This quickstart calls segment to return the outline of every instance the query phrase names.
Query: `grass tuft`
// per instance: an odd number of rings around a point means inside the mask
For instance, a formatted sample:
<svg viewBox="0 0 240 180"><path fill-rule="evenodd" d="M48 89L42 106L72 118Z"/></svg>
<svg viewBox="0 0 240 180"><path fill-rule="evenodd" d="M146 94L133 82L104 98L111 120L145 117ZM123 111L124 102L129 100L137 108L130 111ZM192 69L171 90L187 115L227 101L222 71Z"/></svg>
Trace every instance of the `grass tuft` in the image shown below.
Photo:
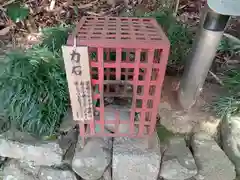
<svg viewBox="0 0 240 180"><path fill-rule="evenodd" d="M238 68L236 69L232 69L225 72L224 85L227 90L228 90L228 94L226 96L220 97L217 101L213 103L213 109L215 110L216 114L222 118L226 116L228 117L234 115L239 114L240 112L240 69ZM221 42L218 51L230 54L231 56L235 54L235 55L239 54L240 50L240 40L230 35L226 34L225 35L225 36Z"/></svg>
<svg viewBox="0 0 240 180"><path fill-rule="evenodd" d="M240 71L233 69L235 70L230 70L226 73L226 77L224 81L225 88L229 89L228 90L228 94L226 96L220 97L217 101L213 103L213 109L215 110L216 114L222 118L225 116L229 116L238 114L239 112L240 114Z"/></svg>
<svg viewBox="0 0 240 180"><path fill-rule="evenodd" d="M12 125L18 128L19 130L28 132L40 136L49 136L57 132L57 130L61 122L61 118L68 108L69 102L69 98L66 78L64 69L62 67L63 61L61 53L61 46L66 43L66 39L68 32L68 28L63 29L54 28L48 29L43 32L45 35L41 44L29 49L9 52L7 55L7 62L5 65L4 72L0 77L0 98L3 103L3 107L4 111Z"/></svg>
<svg viewBox="0 0 240 180"><path fill-rule="evenodd" d="M74 26L58 26L56 27L52 27L44 28L42 31L42 41L41 46L47 47L50 51L59 53L61 50L62 45L66 43L69 33L73 27Z"/></svg>
<svg viewBox="0 0 240 180"><path fill-rule="evenodd" d="M213 103L213 108L216 113L217 116L221 118L227 117L238 114L240 111L240 97L236 97L231 95L228 96L220 97L217 101Z"/></svg>

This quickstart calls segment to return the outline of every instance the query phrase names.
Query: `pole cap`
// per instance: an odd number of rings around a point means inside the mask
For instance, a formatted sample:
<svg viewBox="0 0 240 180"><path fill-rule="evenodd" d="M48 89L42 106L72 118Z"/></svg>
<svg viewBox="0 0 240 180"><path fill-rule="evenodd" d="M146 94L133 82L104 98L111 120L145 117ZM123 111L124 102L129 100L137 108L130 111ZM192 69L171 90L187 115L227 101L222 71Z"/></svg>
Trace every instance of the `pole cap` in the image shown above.
<svg viewBox="0 0 240 180"><path fill-rule="evenodd" d="M210 8L216 12L220 14L227 15L236 16L240 16L240 0L208 0L207 2Z"/></svg>

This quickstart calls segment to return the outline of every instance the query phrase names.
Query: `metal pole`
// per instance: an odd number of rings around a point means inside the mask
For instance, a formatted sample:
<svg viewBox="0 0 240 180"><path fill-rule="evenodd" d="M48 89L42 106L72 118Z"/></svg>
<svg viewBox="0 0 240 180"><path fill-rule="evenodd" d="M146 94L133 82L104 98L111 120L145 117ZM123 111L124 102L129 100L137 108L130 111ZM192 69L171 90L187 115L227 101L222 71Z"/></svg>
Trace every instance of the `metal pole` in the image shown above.
<svg viewBox="0 0 240 180"><path fill-rule="evenodd" d="M216 51L222 37L223 32L230 16L226 15L222 15L217 13L213 11L206 5L204 13L201 20L199 31L191 52L187 60L184 71L182 79L181 78L178 94L179 101L181 105L184 109L189 109L195 104L196 100L199 95L201 91L209 70L211 66L213 60L215 56Z"/></svg>

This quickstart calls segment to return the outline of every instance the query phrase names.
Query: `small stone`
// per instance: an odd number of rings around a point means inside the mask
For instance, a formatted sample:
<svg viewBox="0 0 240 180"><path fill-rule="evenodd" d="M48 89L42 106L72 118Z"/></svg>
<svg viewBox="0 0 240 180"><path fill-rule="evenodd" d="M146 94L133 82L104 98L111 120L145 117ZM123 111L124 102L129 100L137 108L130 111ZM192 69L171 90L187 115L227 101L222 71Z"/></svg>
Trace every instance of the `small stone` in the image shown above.
<svg viewBox="0 0 240 180"><path fill-rule="evenodd" d="M118 110L119 114L120 121L126 121L130 122L130 112L122 109L122 107L117 105L110 105L105 108L104 115L105 120L113 121L113 124L106 124L104 125L106 129L112 132L115 132L116 130L114 122L116 119L116 113ZM118 129L119 132L122 133L129 133L130 127L130 125L128 124L119 124Z"/></svg>
<svg viewBox="0 0 240 180"><path fill-rule="evenodd" d="M63 163L71 165L72 161L75 151L76 145L78 141L79 131L76 129L70 129L72 130L68 131L66 135L61 135L58 142L60 146L64 153L63 159Z"/></svg>
<svg viewBox="0 0 240 180"><path fill-rule="evenodd" d="M72 171L68 170L60 170L47 167L34 166L31 162L27 162L15 160L11 160L4 169L4 180L77 180L76 176L75 175Z"/></svg>
<svg viewBox="0 0 240 180"><path fill-rule="evenodd" d="M125 138L123 137L114 139L113 148L113 163L112 167L113 175L112 173L113 180L155 180L157 179L160 167L161 156L160 149L160 143L158 137L155 132L151 137L139 139L134 138Z"/></svg>
<svg viewBox="0 0 240 180"><path fill-rule="evenodd" d="M120 123L117 131L120 133L130 134L130 111L127 111L125 107L124 106L116 105L110 105L105 108L104 114L105 120L112 121L113 121L113 124L106 124L104 125L105 129L112 132L116 132L116 126L114 121L116 120L116 112L120 113L119 114ZM135 126L134 134L138 132L138 128ZM120 122L127 121L127 124L123 123ZM136 119L137 119L136 115L135 118Z"/></svg>
<svg viewBox="0 0 240 180"><path fill-rule="evenodd" d="M105 97L104 100L105 103L109 104L113 104L114 100L114 97Z"/></svg>
<svg viewBox="0 0 240 180"><path fill-rule="evenodd" d="M28 165L28 163L26 163L20 162L16 160L12 160L8 162L4 169L3 173L4 175L3 180L39 180L37 176L39 169L39 168L34 169L27 167Z"/></svg>
<svg viewBox="0 0 240 180"><path fill-rule="evenodd" d="M56 165L60 165L62 161L62 151L57 142L53 141L40 141L32 137L28 134L21 132L13 131L9 131L5 133L0 135L0 156L13 158L22 160L27 161L32 161L37 165L49 165L47 166Z"/></svg>
<svg viewBox="0 0 240 180"><path fill-rule="evenodd" d="M236 171L239 176L240 174L240 133L240 117L236 116L232 116L223 120L221 124L221 132L222 142L223 148L225 152L229 158L235 165Z"/></svg>
<svg viewBox="0 0 240 180"><path fill-rule="evenodd" d="M124 8L120 11L119 16L122 17L131 17L135 14L134 13L133 9Z"/></svg>
<svg viewBox="0 0 240 180"><path fill-rule="evenodd" d="M48 167L42 167L41 169L40 167L39 178L41 180L77 180L76 176L75 175L72 171L68 170L61 170L55 169Z"/></svg>
<svg viewBox="0 0 240 180"><path fill-rule="evenodd" d="M197 166L198 168L198 173L195 177L196 180L231 180L235 179L236 175L233 164L231 162L222 150L218 145L208 134L204 133L196 133L192 138L191 144L193 149L194 158Z"/></svg>
<svg viewBox="0 0 240 180"><path fill-rule="evenodd" d="M94 137L88 139L84 147L82 149L80 143L77 144L77 149L76 147L74 158L73 156L72 166L73 170L81 177L86 180L96 180L101 178L104 173L105 170L109 165L111 161L111 157L112 153L111 154L112 148L112 138L98 138ZM80 142L80 137L79 140Z"/></svg>
<svg viewBox="0 0 240 180"><path fill-rule="evenodd" d="M167 148L164 152L162 159L162 163L160 175L162 177L166 180L184 180L192 177L197 174L197 169L194 158L193 157L190 151L186 145L185 141L183 138L179 137L175 137L169 140L169 144Z"/></svg>

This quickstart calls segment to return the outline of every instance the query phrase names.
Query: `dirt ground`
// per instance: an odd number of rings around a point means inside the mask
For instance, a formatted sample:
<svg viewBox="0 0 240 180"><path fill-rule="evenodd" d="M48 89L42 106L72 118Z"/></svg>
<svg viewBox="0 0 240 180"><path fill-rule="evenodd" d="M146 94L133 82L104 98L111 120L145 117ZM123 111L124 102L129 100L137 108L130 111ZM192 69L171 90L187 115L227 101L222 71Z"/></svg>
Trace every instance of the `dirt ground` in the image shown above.
<svg viewBox="0 0 240 180"><path fill-rule="evenodd" d="M210 104L225 92L225 91L220 85L216 84L209 83L205 83L203 90L195 105L191 109L187 110L183 110L178 103L177 98L177 93L175 88L175 84L179 82L179 79L175 77L170 77L166 76L164 82L162 93L161 102L159 108L159 115L160 119L159 120L160 124L158 126L158 132L160 132L160 136L170 136L174 134L183 134L183 135L192 133L202 131L206 132L215 137L217 136L217 129L220 122L220 118L216 117L214 113L211 111ZM164 130L162 129L167 128Z"/></svg>

